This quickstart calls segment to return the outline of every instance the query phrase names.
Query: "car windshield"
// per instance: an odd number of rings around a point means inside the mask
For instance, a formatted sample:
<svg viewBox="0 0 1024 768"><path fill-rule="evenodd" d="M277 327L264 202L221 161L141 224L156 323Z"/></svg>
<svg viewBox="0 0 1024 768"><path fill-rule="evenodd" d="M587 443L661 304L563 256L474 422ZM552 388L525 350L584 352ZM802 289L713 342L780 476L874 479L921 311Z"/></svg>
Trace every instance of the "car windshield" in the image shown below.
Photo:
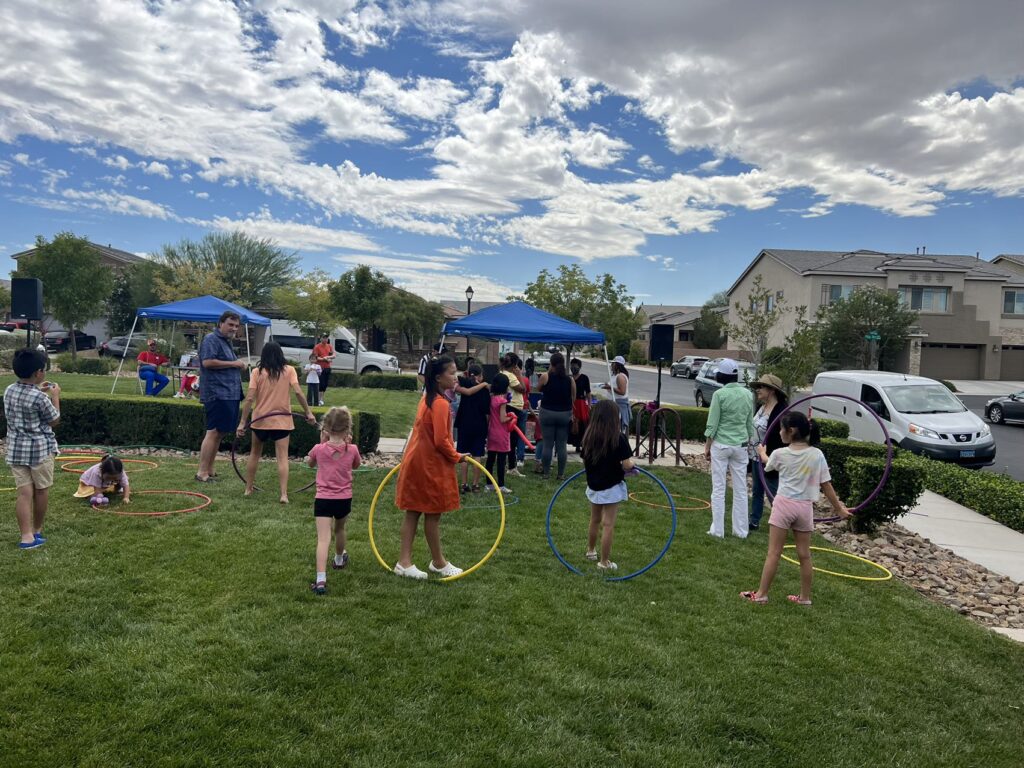
<svg viewBox="0 0 1024 768"><path fill-rule="evenodd" d="M912 385L885 387L884 389L896 411L907 414L961 413L967 410L965 406L942 385Z"/></svg>

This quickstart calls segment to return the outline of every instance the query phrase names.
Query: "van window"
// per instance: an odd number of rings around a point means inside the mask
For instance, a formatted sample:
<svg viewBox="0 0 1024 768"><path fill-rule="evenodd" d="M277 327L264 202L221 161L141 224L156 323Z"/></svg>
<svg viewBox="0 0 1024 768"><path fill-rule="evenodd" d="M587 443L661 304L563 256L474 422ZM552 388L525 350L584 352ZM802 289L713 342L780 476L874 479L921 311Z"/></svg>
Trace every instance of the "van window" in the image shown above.
<svg viewBox="0 0 1024 768"><path fill-rule="evenodd" d="M890 415L880 393L873 387L869 385L863 385L861 391L860 400L863 402L884 420L889 421Z"/></svg>
<svg viewBox="0 0 1024 768"><path fill-rule="evenodd" d="M885 390L896 410L902 413L909 414L959 413L967 410L961 401L951 394L945 386L940 384L929 385L903 385L886 387Z"/></svg>
<svg viewBox="0 0 1024 768"><path fill-rule="evenodd" d="M346 354L351 354L353 350L351 343L345 339L335 339L335 348L336 352Z"/></svg>
<svg viewBox="0 0 1024 768"><path fill-rule="evenodd" d="M316 341L313 337L274 335L273 340L277 342L280 346L284 347L313 350Z"/></svg>

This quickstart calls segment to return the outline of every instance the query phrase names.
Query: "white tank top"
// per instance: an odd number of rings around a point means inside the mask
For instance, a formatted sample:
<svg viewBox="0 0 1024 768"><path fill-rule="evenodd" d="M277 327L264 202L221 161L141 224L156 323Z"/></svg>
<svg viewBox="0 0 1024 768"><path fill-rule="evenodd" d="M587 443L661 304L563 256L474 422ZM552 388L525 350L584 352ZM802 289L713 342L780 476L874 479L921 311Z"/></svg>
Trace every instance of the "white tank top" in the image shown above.
<svg viewBox="0 0 1024 768"><path fill-rule="evenodd" d="M624 374L614 374L610 382L611 393L614 399L628 399L629 393L629 377ZM625 381L625 392L621 395L616 392L616 380L621 376Z"/></svg>

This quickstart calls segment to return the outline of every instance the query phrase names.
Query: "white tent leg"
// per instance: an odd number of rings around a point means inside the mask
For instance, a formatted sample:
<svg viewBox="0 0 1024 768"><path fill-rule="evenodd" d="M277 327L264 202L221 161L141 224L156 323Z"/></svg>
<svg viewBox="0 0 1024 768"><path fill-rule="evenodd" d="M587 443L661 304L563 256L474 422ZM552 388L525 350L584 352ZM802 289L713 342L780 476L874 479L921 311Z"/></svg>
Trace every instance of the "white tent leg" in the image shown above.
<svg viewBox="0 0 1024 768"><path fill-rule="evenodd" d="M134 321L125 346L115 379L112 386L111 393L113 395L120 376L127 353L130 346L130 342L138 322L138 314Z"/></svg>
<svg viewBox="0 0 1024 768"><path fill-rule="evenodd" d="M247 323L245 326L246 339L247 361L247 366L251 366L251 351L249 337L249 327Z"/></svg>
<svg viewBox="0 0 1024 768"><path fill-rule="evenodd" d="M171 359L169 364L173 364L173 351L174 335L176 327L176 321L172 321L172 328L170 336L169 351L168 357Z"/></svg>
<svg viewBox="0 0 1024 768"><path fill-rule="evenodd" d="M607 350L607 344L605 344L603 348L607 371L608 371L608 380L610 384L612 376Z"/></svg>

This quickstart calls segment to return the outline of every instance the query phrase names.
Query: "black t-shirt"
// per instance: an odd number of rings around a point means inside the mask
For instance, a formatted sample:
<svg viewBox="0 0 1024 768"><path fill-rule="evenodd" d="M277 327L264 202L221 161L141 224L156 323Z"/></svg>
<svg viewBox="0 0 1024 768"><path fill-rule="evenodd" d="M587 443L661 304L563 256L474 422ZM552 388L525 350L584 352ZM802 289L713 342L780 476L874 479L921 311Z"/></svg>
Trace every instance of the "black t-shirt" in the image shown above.
<svg viewBox="0 0 1024 768"><path fill-rule="evenodd" d="M625 435L620 435L618 446L610 453L606 455L596 462L592 462L585 455L584 462L588 487L595 492L612 488L624 480L624 472L621 465L622 461L631 457L633 452Z"/></svg>
<svg viewBox="0 0 1024 768"><path fill-rule="evenodd" d="M487 418L490 407L490 393L486 386L475 393L470 395L462 394L454 425L461 430L476 432L479 431L486 432L487 426ZM461 387L468 389L476 386L477 382L470 377L459 377L458 382Z"/></svg>
<svg viewBox="0 0 1024 768"><path fill-rule="evenodd" d="M547 381L542 388L543 396L541 408L548 411L572 411L571 385L573 380L567 375L554 375L549 373Z"/></svg>
<svg viewBox="0 0 1024 768"><path fill-rule="evenodd" d="M575 378L576 386L576 400L589 400L591 393L591 387L589 377L585 374L581 373Z"/></svg>

